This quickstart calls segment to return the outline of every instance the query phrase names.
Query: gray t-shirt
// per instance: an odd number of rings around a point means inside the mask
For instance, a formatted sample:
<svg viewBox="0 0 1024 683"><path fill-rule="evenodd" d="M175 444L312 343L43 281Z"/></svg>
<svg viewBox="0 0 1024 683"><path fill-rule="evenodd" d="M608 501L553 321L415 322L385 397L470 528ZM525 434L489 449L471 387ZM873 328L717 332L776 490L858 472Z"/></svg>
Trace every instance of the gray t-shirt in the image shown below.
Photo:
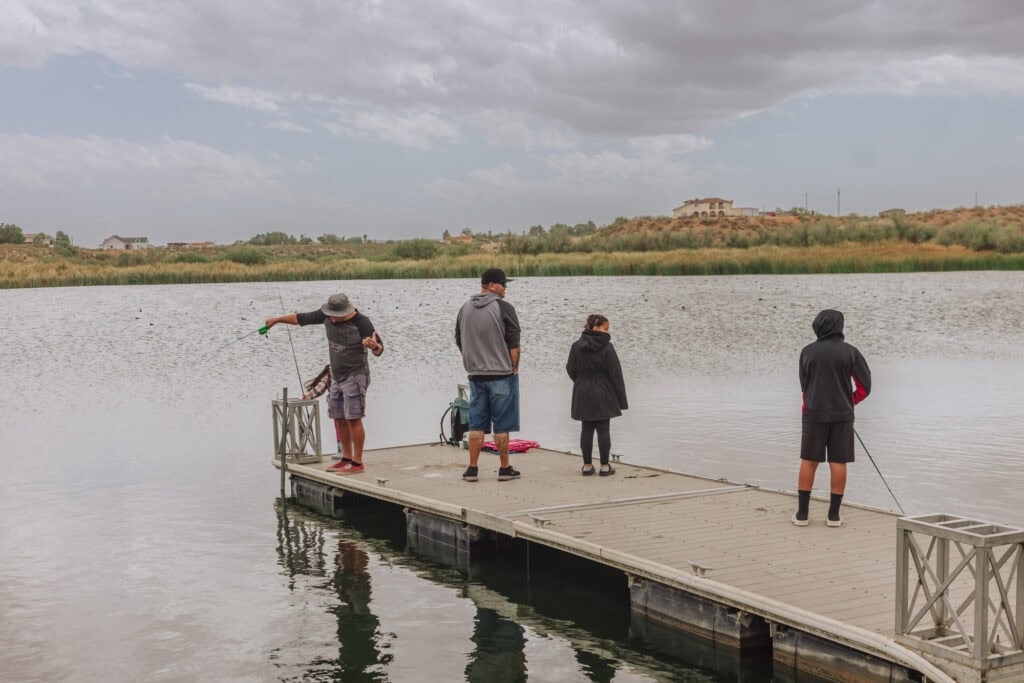
<svg viewBox="0 0 1024 683"><path fill-rule="evenodd" d="M320 310L297 314L298 325L324 324L329 346L330 364L332 381L339 382L358 374L369 376L370 372L367 356L367 349L362 344L362 339L371 336L375 330L370 319L358 312L353 318L339 323L334 323ZM378 340L383 348L384 343L378 333Z"/></svg>

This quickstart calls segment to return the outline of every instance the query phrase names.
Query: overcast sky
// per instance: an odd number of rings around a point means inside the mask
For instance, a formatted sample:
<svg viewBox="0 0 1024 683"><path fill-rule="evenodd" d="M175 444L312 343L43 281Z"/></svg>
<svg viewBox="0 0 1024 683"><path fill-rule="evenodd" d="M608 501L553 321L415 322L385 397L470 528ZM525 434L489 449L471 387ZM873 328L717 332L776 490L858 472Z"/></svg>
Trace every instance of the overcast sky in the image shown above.
<svg viewBox="0 0 1024 683"><path fill-rule="evenodd" d="M65 230L80 246L95 247L107 235L148 236L151 241L233 241L271 230L316 236L326 233L376 238L439 237L443 230L520 231L534 224L608 222L618 216L665 215L688 198L716 196L759 208L803 206L834 214L839 186L842 213L959 207L1024 202L1024 9L1016 0L863 2L819 0L758 1L486 0L303 1L5 0L0 4L0 222L14 222L28 232Z"/></svg>

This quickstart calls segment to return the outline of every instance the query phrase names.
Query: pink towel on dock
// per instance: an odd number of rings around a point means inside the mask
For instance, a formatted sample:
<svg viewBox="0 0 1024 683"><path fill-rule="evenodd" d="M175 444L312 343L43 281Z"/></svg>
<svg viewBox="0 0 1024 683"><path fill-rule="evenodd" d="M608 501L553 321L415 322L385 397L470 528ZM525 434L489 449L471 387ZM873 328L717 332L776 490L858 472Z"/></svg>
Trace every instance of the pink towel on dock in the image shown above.
<svg viewBox="0 0 1024 683"><path fill-rule="evenodd" d="M524 453L532 448L540 448L539 442L521 439L510 439L509 444L509 453ZM482 449L494 453L499 453L497 445L493 442L487 442L482 443Z"/></svg>

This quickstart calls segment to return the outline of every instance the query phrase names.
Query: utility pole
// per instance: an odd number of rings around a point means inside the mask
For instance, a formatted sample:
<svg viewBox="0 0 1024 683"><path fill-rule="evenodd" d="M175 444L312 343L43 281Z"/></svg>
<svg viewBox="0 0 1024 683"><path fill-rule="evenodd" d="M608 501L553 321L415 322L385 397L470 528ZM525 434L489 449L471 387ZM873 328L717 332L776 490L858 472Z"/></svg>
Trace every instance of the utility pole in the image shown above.
<svg viewBox="0 0 1024 683"><path fill-rule="evenodd" d="M978 205L978 194L976 190L974 200L974 206L977 207Z"/></svg>
<svg viewBox="0 0 1024 683"><path fill-rule="evenodd" d="M840 189L841 188L837 187L837 217L841 216L840 203Z"/></svg>
<svg viewBox="0 0 1024 683"><path fill-rule="evenodd" d="M808 194L809 193L805 192L805 213L807 213L808 209Z"/></svg>

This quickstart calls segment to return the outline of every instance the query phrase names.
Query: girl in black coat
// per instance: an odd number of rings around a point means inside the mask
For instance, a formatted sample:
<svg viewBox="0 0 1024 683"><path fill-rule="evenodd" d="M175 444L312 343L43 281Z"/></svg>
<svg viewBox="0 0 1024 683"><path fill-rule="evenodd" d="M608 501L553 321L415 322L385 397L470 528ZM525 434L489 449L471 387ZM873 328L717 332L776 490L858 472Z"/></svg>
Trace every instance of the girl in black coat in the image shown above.
<svg viewBox="0 0 1024 683"><path fill-rule="evenodd" d="M610 443L610 418L622 415L621 411L628 408L624 382L620 363L610 339L608 319L601 315L593 314L588 317L585 328L579 340L572 345L566 367L567 373L574 382L571 405L571 418L582 421L580 444L584 461L582 473L586 477L595 473L592 463L593 435L597 432L600 461L600 476L613 475L614 469L609 465Z"/></svg>

